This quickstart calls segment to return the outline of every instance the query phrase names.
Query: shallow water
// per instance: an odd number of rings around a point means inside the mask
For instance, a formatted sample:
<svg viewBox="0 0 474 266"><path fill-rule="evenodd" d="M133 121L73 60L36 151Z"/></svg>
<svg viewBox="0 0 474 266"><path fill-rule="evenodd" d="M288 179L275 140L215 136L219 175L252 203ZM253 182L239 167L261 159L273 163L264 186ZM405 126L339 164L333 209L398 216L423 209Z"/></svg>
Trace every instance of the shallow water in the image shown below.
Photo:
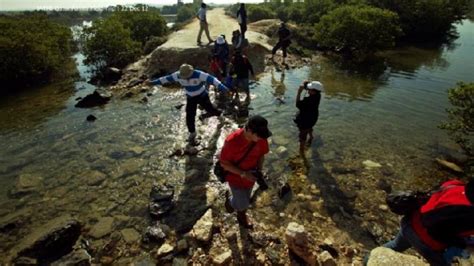
<svg viewBox="0 0 474 266"><path fill-rule="evenodd" d="M382 175L379 170L366 170L362 163L367 160L379 163L390 172L389 178L397 187L406 183L429 182L439 147L455 147L444 132L436 127L448 117L444 110L448 106L447 89L454 86L457 81L474 82L474 23L466 21L457 27L460 36L452 45L435 48L409 47L384 53L380 61L369 67L353 67L319 56L316 64L304 68L265 73L252 88L253 99L250 113L263 115L268 118L273 135L270 154L265 162L272 180L289 180L292 186L295 201L275 202L272 192L264 193L257 203L256 215L268 223L283 224L296 217L305 224L312 224L312 213L305 210L309 204L303 195L314 194L309 202L323 200L324 209L331 215L341 206L348 212L368 212L367 207L358 200L352 201L341 200L341 194L359 190L370 194L374 187L365 185L364 179L373 183ZM75 108L76 98L86 96L95 87L82 80L51 85L0 99L0 216L26 209L31 213L28 225L16 235L24 235L33 227L61 214L74 214L89 222L102 215L145 216L149 189L154 180L167 180L174 184L180 184L184 178L185 158L168 158L174 150L182 147L186 134L183 110L174 107L185 102L182 91L168 88L155 91L146 104L139 102L142 96L125 99L114 98L104 107L89 109ZM304 167L298 154L297 129L292 120L296 112L294 105L297 88L303 79L316 79L322 81L326 90L320 106L320 117L315 129L316 138L306 155L308 167ZM9 194L16 182L18 175L31 174L42 179L40 191L21 198L12 198ZM6 250L16 241L15 235L2 235L1 249ZM336 174L333 169L340 166L356 170L357 174ZM98 171L107 177L96 185L88 184ZM87 79L87 67L79 63L78 67L83 79ZM85 121L90 113L99 119L92 123ZM277 147L284 146L288 150L277 153ZM282 219L279 212L285 212L287 219ZM75 59L80 61L82 55L78 54ZM138 219L137 224L146 224ZM374 197L382 195L374 192ZM322 207L316 206L313 211Z"/></svg>

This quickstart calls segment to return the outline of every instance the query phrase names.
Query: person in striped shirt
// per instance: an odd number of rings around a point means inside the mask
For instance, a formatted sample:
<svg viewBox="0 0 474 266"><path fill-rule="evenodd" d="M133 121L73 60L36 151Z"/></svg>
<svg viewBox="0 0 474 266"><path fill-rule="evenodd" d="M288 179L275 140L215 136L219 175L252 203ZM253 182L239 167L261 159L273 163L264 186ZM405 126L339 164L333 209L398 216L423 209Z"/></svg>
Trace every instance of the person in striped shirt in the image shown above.
<svg viewBox="0 0 474 266"><path fill-rule="evenodd" d="M209 116L218 116L222 113L213 106L209 98L207 84L212 84L221 91L228 91L230 90L215 77L203 71L195 70L190 64L182 64L179 70L169 75L152 80L148 80L145 82L149 85L162 85L167 83L176 82L183 86L187 97L186 108L186 124L189 132L189 136L188 140L191 144L195 144L196 142L195 118L198 104L205 109Z"/></svg>

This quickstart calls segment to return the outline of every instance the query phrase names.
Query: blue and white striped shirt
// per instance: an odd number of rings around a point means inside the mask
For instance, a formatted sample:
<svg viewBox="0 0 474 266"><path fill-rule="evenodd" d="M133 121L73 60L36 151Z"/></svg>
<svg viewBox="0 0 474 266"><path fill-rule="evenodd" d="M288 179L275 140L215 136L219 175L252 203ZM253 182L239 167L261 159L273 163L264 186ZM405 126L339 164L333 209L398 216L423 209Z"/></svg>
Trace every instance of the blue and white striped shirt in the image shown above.
<svg viewBox="0 0 474 266"><path fill-rule="evenodd" d="M202 94L203 92L207 92L206 84L213 84L217 88L222 91L226 91L229 89L218 80L218 79L211 75L205 72L197 70L194 70L190 78L186 79L179 78L179 70L169 75L161 77L151 81L153 85L160 85L173 82L179 82L184 88L187 96L193 97Z"/></svg>

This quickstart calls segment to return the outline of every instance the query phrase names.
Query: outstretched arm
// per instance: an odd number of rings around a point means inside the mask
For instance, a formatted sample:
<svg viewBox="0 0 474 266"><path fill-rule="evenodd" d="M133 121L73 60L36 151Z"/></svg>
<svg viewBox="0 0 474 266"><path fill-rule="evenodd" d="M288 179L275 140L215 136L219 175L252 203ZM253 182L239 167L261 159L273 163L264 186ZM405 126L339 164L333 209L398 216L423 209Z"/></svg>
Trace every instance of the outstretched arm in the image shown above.
<svg viewBox="0 0 474 266"><path fill-rule="evenodd" d="M178 79L178 73L179 73L178 71L166 76L165 76L152 80L148 80L146 81L147 85L162 85L168 83L176 82Z"/></svg>

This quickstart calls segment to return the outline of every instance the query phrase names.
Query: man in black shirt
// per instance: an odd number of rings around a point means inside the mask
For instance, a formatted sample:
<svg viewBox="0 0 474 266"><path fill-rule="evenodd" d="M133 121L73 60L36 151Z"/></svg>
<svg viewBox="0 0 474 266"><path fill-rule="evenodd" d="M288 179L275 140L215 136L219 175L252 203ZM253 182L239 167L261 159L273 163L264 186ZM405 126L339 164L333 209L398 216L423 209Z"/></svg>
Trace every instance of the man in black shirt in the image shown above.
<svg viewBox="0 0 474 266"><path fill-rule="evenodd" d="M231 69L231 73L236 75L235 83L235 87L244 90L247 96L246 102L250 102L249 83L249 72L253 76L255 76L253 68L247 57L238 50L236 50L234 55L231 60L232 67ZM236 95L238 96L238 92Z"/></svg>
<svg viewBox="0 0 474 266"><path fill-rule="evenodd" d="M287 56L287 48L291 43L291 33L284 22L282 22L278 31L279 40L272 50L272 62L274 56L277 51L277 50L281 48L283 52L283 63L285 63L285 59Z"/></svg>
<svg viewBox="0 0 474 266"><path fill-rule="evenodd" d="M323 85L318 81L314 81L310 82L306 81L299 87L296 99L296 106L299 110L295 120L294 121L297 125L299 130L300 152L304 152L306 141L309 134L308 144L311 144L313 137L313 127L316 123L318 119L319 113L319 106L321 98L321 93L323 90ZM302 100L301 99L301 94L303 90L307 91L309 95Z"/></svg>

